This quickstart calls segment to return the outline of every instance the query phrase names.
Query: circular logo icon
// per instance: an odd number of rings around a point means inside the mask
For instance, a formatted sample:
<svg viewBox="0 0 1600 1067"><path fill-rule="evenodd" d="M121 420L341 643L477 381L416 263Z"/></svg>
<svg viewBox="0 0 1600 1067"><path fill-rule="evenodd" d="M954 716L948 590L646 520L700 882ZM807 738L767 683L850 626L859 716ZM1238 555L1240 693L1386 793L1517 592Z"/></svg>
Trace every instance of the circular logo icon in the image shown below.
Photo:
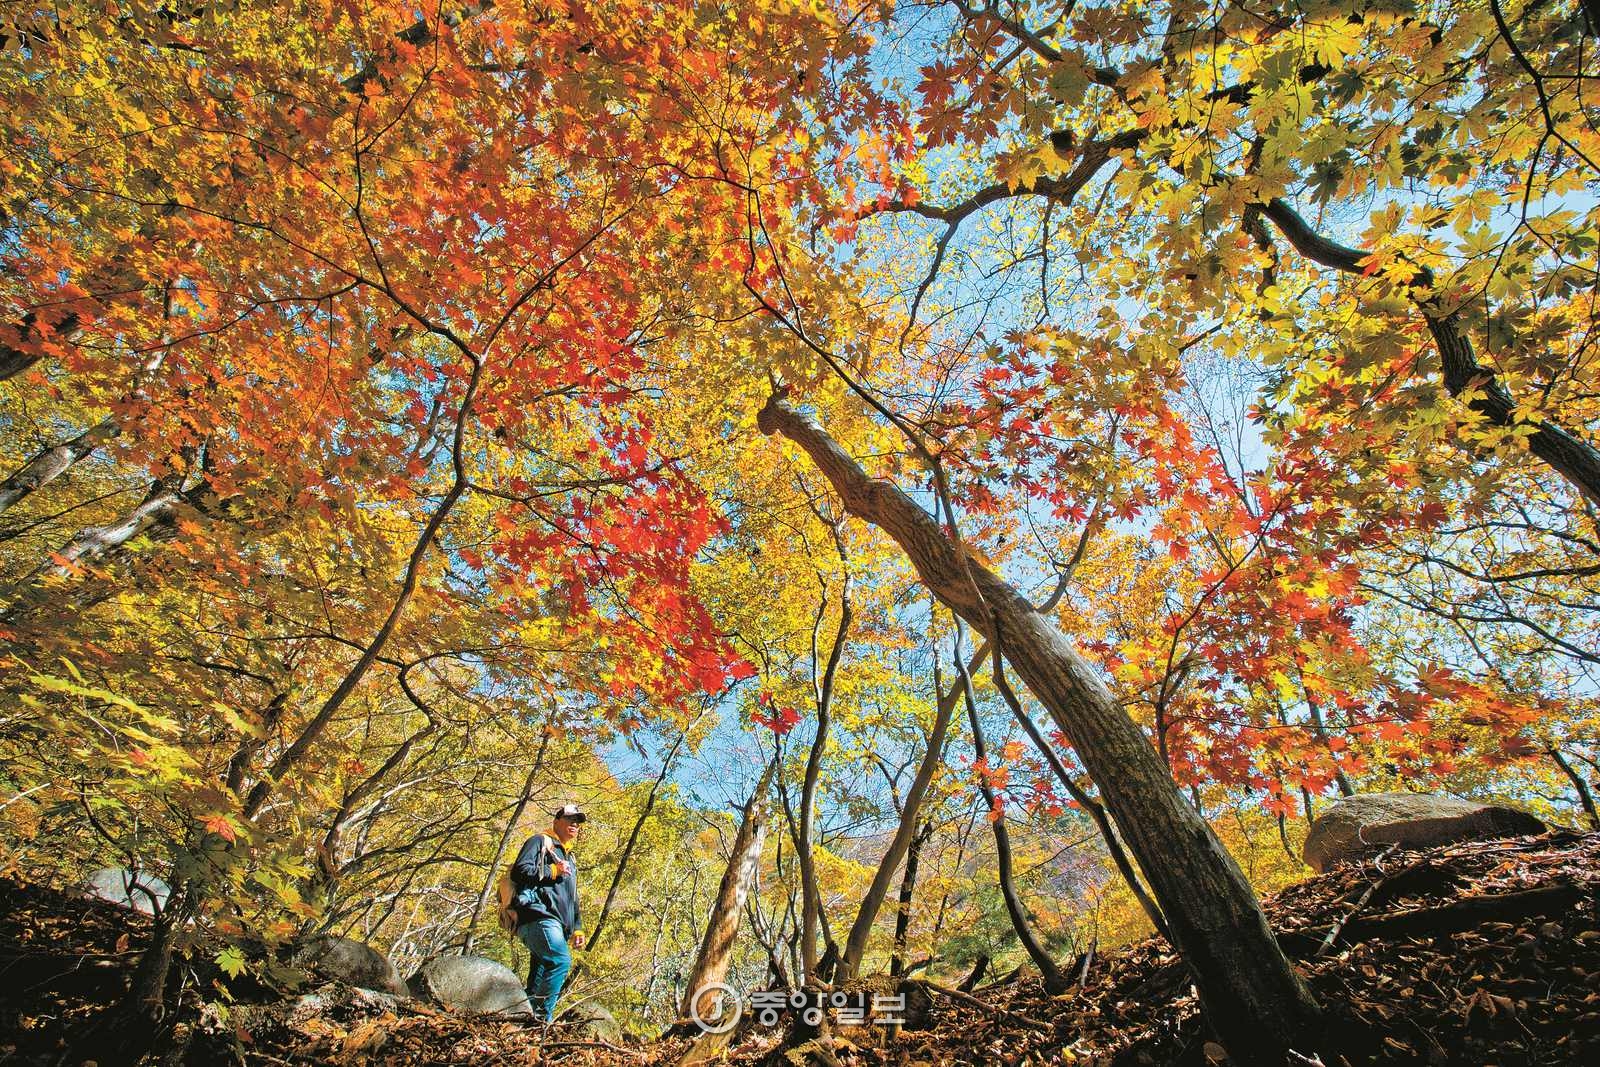
<svg viewBox="0 0 1600 1067"><path fill-rule="evenodd" d="M690 1015L695 1024L706 1033L719 1034L731 1031L737 1024L742 1014L742 1003L736 991L725 982L706 983L697 990L690 1003Z"/></svg>

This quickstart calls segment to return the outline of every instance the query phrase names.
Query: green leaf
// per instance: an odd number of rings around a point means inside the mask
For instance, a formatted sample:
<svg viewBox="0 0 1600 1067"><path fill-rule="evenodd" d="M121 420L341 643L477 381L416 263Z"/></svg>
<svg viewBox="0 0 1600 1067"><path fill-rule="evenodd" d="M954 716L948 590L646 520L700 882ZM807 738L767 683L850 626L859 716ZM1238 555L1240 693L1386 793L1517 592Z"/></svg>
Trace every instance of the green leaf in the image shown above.
<svg viewBox="0 0 1600 1067"><path fill-rule="evenodd" d="M230 978L236 978L246 970L246 960L240 949L235 946L229 946L216 955L215 962Z"/></svg>
<svg viewBox="0 0 1600 1067"><path fill-rule="evenodd" d="M1080 54L1074 51L1063 54L1061 60L1052 66L1049 78L1049 92L1056 100L1066 104L1075 104L1081 102L1090 84L1089 71Z"/></svg>

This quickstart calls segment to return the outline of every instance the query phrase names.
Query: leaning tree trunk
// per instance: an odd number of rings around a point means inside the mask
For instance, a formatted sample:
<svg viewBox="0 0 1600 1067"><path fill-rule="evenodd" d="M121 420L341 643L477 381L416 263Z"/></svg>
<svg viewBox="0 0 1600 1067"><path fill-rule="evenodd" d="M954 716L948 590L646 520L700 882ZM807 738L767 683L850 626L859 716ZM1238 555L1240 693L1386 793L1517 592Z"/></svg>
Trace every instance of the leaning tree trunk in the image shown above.
<svg viewBox="0 0 1600 1067"><path fill-rule="evenodd" d="M1068 987L1068 980L1035 934L1016 888L1013 871L1014 866L1008 827L995 792L981 769L976 782L985 804L996 845L998 880L1005 906L1015 932L1030 959L1040 971L1047 992L1058 995ZM958 648L956 663L962 693L972 734L975 760L980 769L987 767L988 754L970 674L961 662ZM974 972L973 985L982 971L981 964Z"/></svg>
<svg viewBox="0 0 1600 1067"><path fill-rule="evenodd" d="M1087 793L1071 776L1048 741L1035 725L1006 679L1001 658L996 650L994 661L994 678L996 686L1017 721L1073 800L1094 822L1112 860L1157 932L1171 941L1171 936L1159 907L1151 898L1141 882L1106 813L1104 806Z"/></svg>
<svg viewBox="0 0 1600 1067"><path fill-rule="evenodd" d="M711 990L726 978L746 896L755 883L766 826L764 798L778 763L775 758L768 765L746 805L688 982L681 1008L682 1016L711 1020Z"/></svg>
<svg viewBox="0 0 1600 1067"><path fill-rule="evenodd" d="M815 803L822 759L826 749L831 721L831 708L837 673L853 616L847 560L841 593L839 622L816 695L816 727L804 769L796 831L796 855L801 876L801 938L802 982L819 978L817 943L820 929L826 934L821 894L814 854ZM838 529L835 525L834 535L843 562L844 554ZM813 635L813 660L815 664L816 645ZM824 588L823 609L826 605L826 592Z"/></svg>
<svg viewBox="0 0 1600 1067"><path fill-rule="evenodd" d="M80 460L117 435L118 427L114 420L107 419L70 439L42 450L0 483L0 514L62 475Z"/></svg>
<svg viewBox="0 0 1600 1067"><path fill-rule="evenodd" d="M950 539L932 517L893 484L872 478L825 432L772 396L758 415L758 425L766 434L781 434L800 447L826 476L851 513L885 531L903 548L931 592L1003 651L1075 749L1152 886L1178 948L1194 974L1207 1017L1233 1058L1249 1063L1282 1063L1290 1046L1315 1044L1320 1038L1320 1008L1277 944L1247 879L1204 820L1185 800L1144 732L1125 711L1092 665L1076 650L1053 621L1040 613L1015 589Z"/></svg>
<svg viewBox="0 0 1600 1067"><path fill-rule="evenodd" d="M541 739L533 761L498 843L484 882L465 923L462 955L471 955L475 946L477 922L500 882L503 864L518 825L532 798L542 769L546 751L553 732L548 725L541 733Z"/></svg>
<svg viewBox="0 0 1600 1067"><path fill-rule="evenodd" d="M960 697L959 686L952 686L947 693L938 690L935 719L923 757L905 800L896 832L879 864L848 935L839 970L841 978L850 979L858 975L869 937L895 872L910 848L916 833L917 818L932 780L941 764L946 737L956 704Z"/></svg>

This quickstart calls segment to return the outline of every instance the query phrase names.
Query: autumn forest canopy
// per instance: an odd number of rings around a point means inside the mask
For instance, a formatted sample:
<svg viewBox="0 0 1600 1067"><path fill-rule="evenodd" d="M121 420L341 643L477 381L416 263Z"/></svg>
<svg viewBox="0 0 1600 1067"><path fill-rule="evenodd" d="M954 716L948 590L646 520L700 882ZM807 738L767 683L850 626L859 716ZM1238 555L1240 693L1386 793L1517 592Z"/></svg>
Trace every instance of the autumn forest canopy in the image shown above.
<svg viewBox="0 0 1600 1067"><path fill-rule="evenodd" d="M147 1005L174 953L201 942L224 969L274 981L274 950L313 930L352 935L407 961L457 951L510 960L521 947L494 928L494 885L518 845L566 800L587 805L583 893L592 943L571 983L643 1027L679 1018L731 853L754 850L754 877L721 968L743 990L911 969L957 981L981 958L1041 972L1160 929L1191 967L1220 1039L1241 1062L1271 1062L1322 1017L1262 920L1256 896L1300 879L1307 821L1341 795L1412 790L1508 799L1555 825L1600 829L1600 541L1600 6L1588 0L1162 0L294 2L20 0L0 10L0 695L0 867L33 882L72 885L97 867L138 867L172 887L141 971Z"/></svg>

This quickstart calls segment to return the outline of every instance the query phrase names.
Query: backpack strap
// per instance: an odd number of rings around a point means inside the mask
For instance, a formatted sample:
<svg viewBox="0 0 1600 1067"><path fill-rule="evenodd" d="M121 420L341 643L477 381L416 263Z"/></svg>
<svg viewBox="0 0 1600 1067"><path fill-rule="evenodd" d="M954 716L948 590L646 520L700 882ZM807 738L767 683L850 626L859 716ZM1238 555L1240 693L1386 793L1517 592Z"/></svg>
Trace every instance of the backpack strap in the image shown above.
<svg viewBox="0 0 1600 1067"><path fill-rule="evenodd" d="M543 859L547 863L556 858L554 851L552 838L548 835L541 832L529 839L530 843L536 841L540 842L539 850ZM515 868L517 860L513 859L507 867L508 877ZM516 880L512 877L514 887Z"/></svg>

